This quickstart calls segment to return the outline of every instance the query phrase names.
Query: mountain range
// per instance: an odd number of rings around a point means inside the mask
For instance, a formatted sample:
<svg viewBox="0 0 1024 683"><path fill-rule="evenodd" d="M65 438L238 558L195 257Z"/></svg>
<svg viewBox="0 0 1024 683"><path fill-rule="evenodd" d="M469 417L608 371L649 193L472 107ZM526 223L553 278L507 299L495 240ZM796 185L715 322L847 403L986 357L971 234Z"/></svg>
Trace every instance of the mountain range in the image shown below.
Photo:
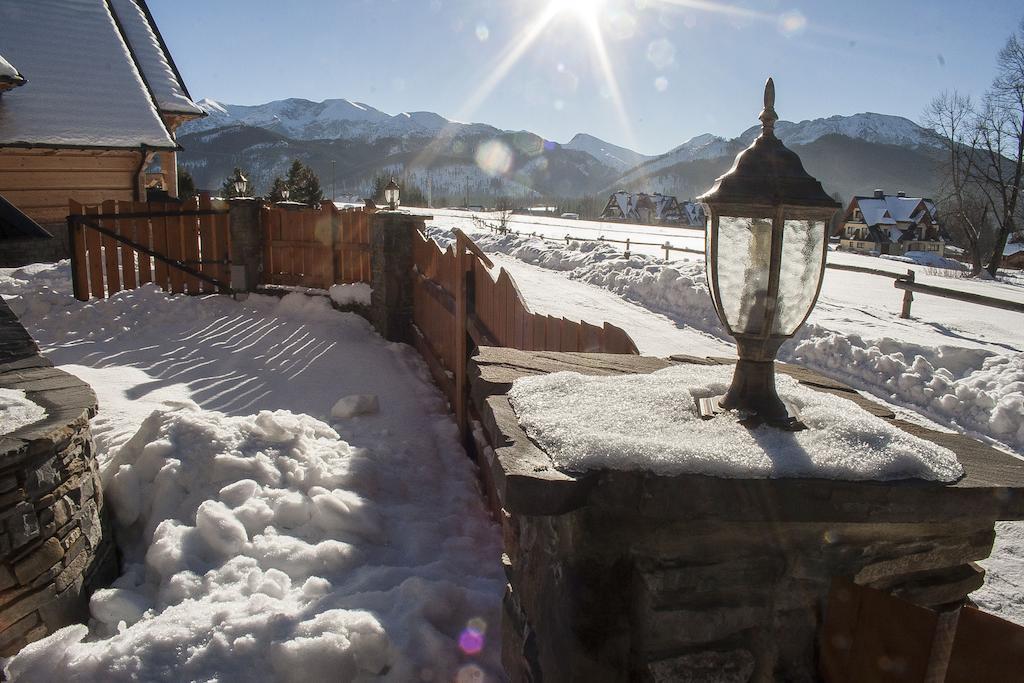
<svg viewBox="0 0 1024 683"><path fill-rule="evenodd" d="M455 122L432 112L405 112L393 116L362 103L337 98L320 102L294 98L251 106L224 104L206 98L198 102L208 116L181 126L179 163L192 173L198 187L216 189L236 165L246 170L260 193L297 158L314 168L327 192L335 182L337 195L366 195L378 175L396 175L426 191L429 185L435 205L485 202L507 196L518 202L543 198L601 196L618 189L674 194L681 199L697 196L730 167L736 154L751 143L760 130L756 125L732 138L709 133L697 136L660 155L650 157L581 132L564 145L530 132L502 130L488 124ZM877 188L932 197L937 183L935 168L939 145L934 133L905 118L872 112L796 122L777 121L776 134L801 157L808 171L845 200Z"/></svg>

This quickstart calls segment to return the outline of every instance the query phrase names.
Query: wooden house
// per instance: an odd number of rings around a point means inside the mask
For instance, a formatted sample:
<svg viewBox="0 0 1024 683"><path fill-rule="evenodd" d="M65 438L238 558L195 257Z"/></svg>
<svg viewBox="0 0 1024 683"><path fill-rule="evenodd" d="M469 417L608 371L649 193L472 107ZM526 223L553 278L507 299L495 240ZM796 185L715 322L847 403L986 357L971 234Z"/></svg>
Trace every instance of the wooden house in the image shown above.
<svg viewBox="0 0 1024 683"><path fill-rule="evenodd" d="M64 223L70 199L91 205L105 200L146 199L146 184L160 186L174 196L177 192L176 144L173 133L182 122L206 115L191 99L144 0L34 0L0 5L0 197L57 238L36 249L36 260L52 260L66 253ZM24 245L0 244L0 265L16 265L3 255L21 252Z"/></svg>
<svg viewBox="0 0 1024 683"><path fill-rule="evenodd" d="M873 197L857 196L852 199L843 217L840 238L840 249L891 255L902 255L909 251L926 251L944 255L945 242L941 233L934 204L930 199L918 197L907 197L905 193L899 192L895 195L887 195L881 190L875 190Z"/></svg>
<svg viewBox="0 0 1024 683"><path fill-rule="evenodd" d="M682 225L704 227L704 215L701 206L692 202L679 202L676 197L659 193L650 194L644 193L631 193L620 190L610 195L606 206L601 215L601 220L652 225L657 224Z"/></svg>

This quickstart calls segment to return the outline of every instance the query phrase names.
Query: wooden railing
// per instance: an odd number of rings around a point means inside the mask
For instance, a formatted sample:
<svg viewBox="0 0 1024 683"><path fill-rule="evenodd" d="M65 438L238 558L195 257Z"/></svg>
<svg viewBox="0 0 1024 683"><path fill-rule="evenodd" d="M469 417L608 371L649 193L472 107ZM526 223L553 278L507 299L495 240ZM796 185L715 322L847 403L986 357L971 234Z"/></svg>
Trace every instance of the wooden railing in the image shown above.
<svg viewBox="0 0 1024 683"><path fill-rule="evenodd" d="M638 348L624 330L608 323L601 326L535 313L530 310L512 277L502 268L493 276L494 264L461 230L455 229L456 241L443 250L432 240L417 231L413 251L415 268L413 305L414 343L426 361L436 382L451 402L460 428L465 433L467 423L466 368L470 346L501 346L525 350L638 354Z"/></svg>
<svg viewBox="0 0 1024 683"><path fill-rule="evenodd" d="M261 207L260 220L263 232L264 252L263 284L297 286L326 289L337 283L370 282L369 214L361 209L338 210L331 201L324 201L319 208L268 204Z"/></svg>

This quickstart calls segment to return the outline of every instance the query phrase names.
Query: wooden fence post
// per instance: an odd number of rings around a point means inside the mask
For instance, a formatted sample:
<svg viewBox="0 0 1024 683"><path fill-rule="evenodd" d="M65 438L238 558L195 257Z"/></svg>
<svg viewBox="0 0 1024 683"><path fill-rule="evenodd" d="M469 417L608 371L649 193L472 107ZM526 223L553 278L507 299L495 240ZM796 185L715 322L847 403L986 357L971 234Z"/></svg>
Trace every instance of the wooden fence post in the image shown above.
<svg viewBox="0 0 1024 683"><path fill-rule="evenodd" d="M468 249L468 238L460 231L456 236L455 268L456 272L455 311L455 358L456 362L454 370L455 378L455 407L456 420L461 436L465 439L468 433L466 397L467 343L468 296L467 279L470 261L467 257Z"/></svg>
<svg viewBox="0 0 1024 683"><path fill-rule="evenodd" d="M911 306L914 299L912 291L908 289L904 291L903 302L901 316L902 319L909 319L911 316ZM915 280L915 271L909 268L907 274L905 281L912 285Z"/></svg>

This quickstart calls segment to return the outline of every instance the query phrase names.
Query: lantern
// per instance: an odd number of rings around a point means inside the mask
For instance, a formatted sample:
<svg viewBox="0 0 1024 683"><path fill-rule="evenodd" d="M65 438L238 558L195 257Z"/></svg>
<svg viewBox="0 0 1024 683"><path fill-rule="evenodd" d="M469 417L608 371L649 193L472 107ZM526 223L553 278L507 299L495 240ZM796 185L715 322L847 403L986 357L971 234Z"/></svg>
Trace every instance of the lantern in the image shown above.
<svg viewBox="0 0 1024 683"><path fill-rule="evenodd" d="M785 147L775 134L774 83L769 77L764 91L764 108L760 115L763 131L750 147L739 154L729 172L718 178L711 189L699 198L706 213L706 274L716 313L737 344L738 360L731 385L724 396L700 401L701 416L708 417L723 410L734 410L762 422L789 429L803 429L795 410L785 405L775 390L774 360L781 345L804 324L819 295L825 265L829 221L840 206L803 167L798 155Z"/></svg>
<svg viewBox="0 0 1024 683"><path fill-rule="evenodd" d="M393 176L385 187L384 192L384 200L392 211L400 204L399 199L400 189Z"/></svg>
<svg viewBox="0 0 1024 683"><path fill-rule="evenodd" d="M247 196L249 183L247 178L242 173L241 169L236 167L231 181L236 197L240 197Z"/></svg>
<svg viewBox="0 0 1024 683"><path fill-rule="evenodd" d="M290 192L286 186L281 188L280 194L282 202L286 202L289 200Z"/></svg>

